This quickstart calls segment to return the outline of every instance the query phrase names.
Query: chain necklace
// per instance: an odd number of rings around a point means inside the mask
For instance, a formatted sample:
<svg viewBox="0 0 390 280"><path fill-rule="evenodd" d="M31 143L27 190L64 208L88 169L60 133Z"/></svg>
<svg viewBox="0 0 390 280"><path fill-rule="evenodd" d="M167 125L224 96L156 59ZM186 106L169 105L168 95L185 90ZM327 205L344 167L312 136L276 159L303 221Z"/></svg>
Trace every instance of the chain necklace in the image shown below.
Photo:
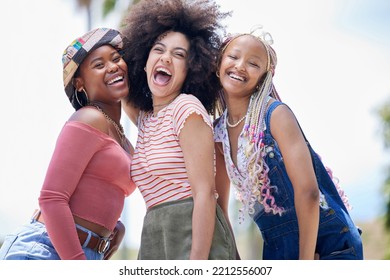
<svg viewBox="0 0 390 280"><path fill-rule="evenodd" d="M122 125L117 123L107 114L103 111L101 107L95 104L90 103L87 105L95 107L98 111L100 111L109 122L112 123L120 139L120 144L123 148L124 147L125 141L125 137L124 130Z"/></svg>
<svg viewBox="0 0 390 280"><path fill-rule="evenodd" d="M230 124L228 116L226 118L226 122L228 127L233 128L239 125L246 117L246 115L244 115L239 121L234 124Z"/></svg>

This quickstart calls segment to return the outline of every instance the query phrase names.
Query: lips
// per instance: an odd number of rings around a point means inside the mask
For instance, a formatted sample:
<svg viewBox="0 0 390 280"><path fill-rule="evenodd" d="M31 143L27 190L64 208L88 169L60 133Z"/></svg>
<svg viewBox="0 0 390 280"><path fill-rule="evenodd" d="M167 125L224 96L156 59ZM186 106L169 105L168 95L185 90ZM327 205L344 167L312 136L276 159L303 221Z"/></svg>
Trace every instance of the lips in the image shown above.
<svg viewBox="0 0 390 280"><path fill-rule="evenodd" d="M124 80L124 76L122 75L118 75L114 77L107 81L107 85L111 85L116 83L121 82Z"/></svg>
<svg viewBox="0 0 390 280"><path fill-rule="evenodd" d="M172 77L172 74L167 68L163 67L160 66L155 69L153 76L155 83L162 86L168 84Z"/></svg>
<svg viewBox="0 0 390 280"><path fill-rule="evenodd" d="M241 76L235 73L231 72L230 73L229 71L228 76L231 78L238 81L245 82L247 80L245 76Z"/></svg>

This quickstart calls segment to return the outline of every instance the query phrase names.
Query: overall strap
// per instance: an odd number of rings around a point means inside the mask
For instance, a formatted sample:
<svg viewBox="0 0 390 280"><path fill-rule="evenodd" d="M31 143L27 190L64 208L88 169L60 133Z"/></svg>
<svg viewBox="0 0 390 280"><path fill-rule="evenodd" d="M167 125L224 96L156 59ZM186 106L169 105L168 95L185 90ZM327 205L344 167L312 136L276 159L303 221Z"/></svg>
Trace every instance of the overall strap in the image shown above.
<svg viewBox="0 0 390 280"><path fill-rule="evenodd" d="M340 196L334 183L330 177L322 161L312 147L306 137L296 117L294 117L302 134L309 150L311 157L312 163L315 173L317 179L318 185L322 193L326 192L331 194L341 207L347 212L348 212ZM268 131L268 133L271 133L270 122L272 112L280 105L284 105L291 110L289 106L279 101L274 101L267 110L265 122L266 122L266 128Z"/></svg>
<svg viewBox="0 0 390 280"><path fill-rule="evenodd" d="M266 112L265 122L266 128L269 132L270 134L271 130L270 127L271 115L274 110L280 105L285 104L277 100L273 102L272 102L270 106L268 108Z"/></svg>
<svg viewBox="0 0 390 280"><path fill-rule="evenodd" d="M265 122L266 124L266 128L270 131L271 131L270 127L271 115L274 110L280 105L284 105L292 112L293 112L290 107L286 104L280 101L276 100L268 107L266 114ZM298 121L294 115L296 121L307 144L310 145Z"/></svg>

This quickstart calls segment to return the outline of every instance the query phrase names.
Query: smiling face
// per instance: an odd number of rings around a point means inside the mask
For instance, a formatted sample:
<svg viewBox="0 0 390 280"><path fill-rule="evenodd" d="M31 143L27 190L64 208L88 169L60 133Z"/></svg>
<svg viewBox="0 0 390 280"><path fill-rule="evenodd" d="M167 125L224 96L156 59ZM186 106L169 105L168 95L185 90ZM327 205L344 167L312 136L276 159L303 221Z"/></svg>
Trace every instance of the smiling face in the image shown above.
<svg viewBox="0 0 390 280"><path fill-rule="evenodd" d="M185 35L179 32L170 31L163 34L157 39L150 52L146 65L146 71L148 84L153 96L153 103L155 104L167 102L176 96L180 93L187 75L187 64L189 53L190 44Z"/></svg>
<svg viewBox="0 0 390 280"><path fill-rule="evenodd" d="M125 97L129 91L127 72L127 65L116 49L108 45L104 45L91 52L83 61L79 67L79 76L75 78L75 85L77 90L80 91L83 87L86 91L90 101L98 101L106 103L119 102L121 98Z"/></svg>
<svg viewBox="0 0 390 280"><path fill-rule="evenodd" d="M253 93L261 78L266 71L268 57L264 45L251 35L244 35L236 38L229 43L222 56L219 71L220 80L225 92L229 96L237 95L238 96L249 96Z"/></svg>

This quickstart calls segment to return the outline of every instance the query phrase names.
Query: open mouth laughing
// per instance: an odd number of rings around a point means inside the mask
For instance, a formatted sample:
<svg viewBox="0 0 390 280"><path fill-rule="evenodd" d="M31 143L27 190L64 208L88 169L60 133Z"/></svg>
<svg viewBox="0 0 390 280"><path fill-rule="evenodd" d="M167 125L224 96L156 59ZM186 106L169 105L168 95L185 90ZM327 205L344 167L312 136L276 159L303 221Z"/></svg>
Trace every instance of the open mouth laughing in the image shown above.
<svg viewBox="0 0 390 280"><path fill-rule="evenodd" d="M160 85L164 85L168 84L172 77L172 73L166 68L162 67L157 67L154 72L153 77L156 84Z"/></svg>
<svg viewBox="0 0 390 280"><path fill-rule="evenodd" d="M124 77L123 75L119 75L117 76L116 76L107 81L107 85L112 85L116 83L124 81Z"/></svg>

